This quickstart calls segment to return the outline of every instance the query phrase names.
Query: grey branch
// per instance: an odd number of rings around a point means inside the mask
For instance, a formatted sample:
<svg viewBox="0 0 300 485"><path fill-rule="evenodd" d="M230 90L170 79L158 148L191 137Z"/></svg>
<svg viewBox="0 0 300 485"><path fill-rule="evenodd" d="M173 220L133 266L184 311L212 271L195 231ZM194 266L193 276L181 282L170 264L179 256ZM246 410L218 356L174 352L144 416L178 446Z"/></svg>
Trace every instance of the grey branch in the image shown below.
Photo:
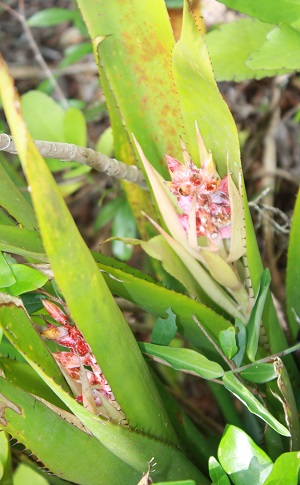
<svg viewBox="0 0 300 485"><path fill-rule="evenodd" d="M43 157L48 158L60 159L62 161L75 161L88 166L100 172L104 172L108 175L131 182L135 183L145 190L148 188L142 172L139 168L133 165L128 165L113 158L110 158L105 155L88 148L82 147L72 144L35 140L34 142L38 150ZM15 154L17 154L17 150L12 137L6 134L0 134L0 150Z"/></svg>

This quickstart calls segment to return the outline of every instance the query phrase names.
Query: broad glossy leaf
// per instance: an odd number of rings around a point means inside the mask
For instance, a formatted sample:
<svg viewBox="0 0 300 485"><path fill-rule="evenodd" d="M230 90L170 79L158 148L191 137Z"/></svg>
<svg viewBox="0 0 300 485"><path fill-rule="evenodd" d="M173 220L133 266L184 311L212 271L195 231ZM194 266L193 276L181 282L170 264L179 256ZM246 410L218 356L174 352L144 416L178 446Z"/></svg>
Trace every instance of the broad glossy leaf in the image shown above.
<svg viewBox="0 0 300 485"><path fill-rule="evenodd" d="M237 397L248 409L252 413L258 416L262 419L267 423L280 434L284 436L290 436L290 433L287 428L280 423L261 403L232 373L226 372L222 378L224 383L225 387Z"/></svg>
<svg viewBox="0 0 300 485"><path fill-rule="evenodd" d="M213 484L211 485L230 485L230 482L228 477L226 473L217 460L212 456L209 460L209 473L211 480L212 478Z"/></svg>
<svg viewBox="0 0 300 485"><path fill-rule="evenodd" d="M91 346L93 353L131 425L147 429L151 433L176 443L177 439L173 430L169 425L167 416L157 390L152 380L147 366L128 325L116 304L90 252L84 242L63 200L45 162L41 157L30 138L20 114L18 101L16 97L13 84L2 61L1 65L0 84L1 92L5 91L4 109L14 136L24 171L32 190L32 197L44 245L57 283L65 299L73 319ZM131 386L123 376L130 376ZM132 394L131 388L135 388L135 395Z"/></svg>
<svg viewBox="0 0 300 485"><path fill-rule="evenodd" d="M234 327L229 327L229 328L220 332L218 338L219 338L219 342L222 350L228 359L232 359L236 354L238 352L238 348L236 344L236 332Z"/></svg>
<svg viewBox="0 0 300 485"><path fill-rule="evenodd" d="M12 463L11 456L10 445L9 441L10 439L9 435L5 432L1 432L0 435L0 478L1 484L6 485L15 485L12 475Z"/></svg>
<svg viewBox="0 0 300 485"><path fill-rule="evenodd" d="M211 31L205 36L215 75L218 81L234 81L239 82L248 79L260 79L269 76L277 75L277 71L270 71L266 69L251 69L246 63L250 53L258 49L264 43L267 33L275 26L271 24L267 24L255 19L251 19L245 18L237 21L219 25Z"/></svg>
<svg viewBox="0 0 300 485"><path fill-rule="evenodd" d="M26 258L31 258L40 261L47 262L47 257L44 250L41 239L40 234L36 231L29 230L16 227L12 226L0 225L0 250L10 253L17 254L25 257Z"/></svg>
<svg viewBox="0 0 300 485"><path fill-rule="evenodd" d="M11 264L10 267L16 280L13 284L6 288L3 288L2 291L7 293L13 296L17 296L23 293L35 290L42 287L48 281L48 277L36 270L30 267L20 264Z"/></svg>
<svg viewBox="0 0 300 485"><path fill-rule="evenodd" d="M268 69L279 70L283 69L286 71L300 70L300 32L289 25L282 23L280 26L276 27L267 34L266 40L261 47L250 54L249 58L246 62L246 65L252 69ZM300 6L299 8L299 16L300 14Z"/></svg>
<svg viewBox="0 0 300 485"><path fill-rule="evenodd" d="M263 383L268 382L276 378L276 374L274 370L274 367L272 363L262 363L258 364L254 364L247 369L241 372L241 377L250 382L257 383Z"/></svg>
<svg viewBox="0 0 300 485"><path fill-rule="evenodd" d="M242 430L234 426L227 426L220 443L218 451L218 457L222 466L229 476L231 481L236 485L247 485L252 483L256 485L262 485L272 470L273 464L271 460L262 449L260 449L250 437Z"/></svg>
<svg viewBox="0 0 300 485"><path fill-rule="evenodd" d="M22 112L28 129L33 139L60 142L65 142L64 126L65 110L49 96L41 91L34 90L28 92L22 96L21 100ZM56 171L65 170L73 162L63 162L57 159L47 159L48 164L52 171ZM46 112L48 116L44 116Z"/></svg>
<svg viewBox="0 0 300 485"><path fill-rule="evenodd" d="M188 147L194 163L199 166L199 158L197 142L195 134L195 122L197 122L206 146L212 153L217 165L217 169L221 177L225 176L227 172L226 160L229 159L230 168L234 169L234 164L240 165L240 156L237 132L232 116L218 89L214 76L206 45L203 37L196 26L194 16L193 7L189 8L189 2L184 0L183 26L180 39L175 46L173 52L173 74L179 97L180 105L184 120L185 130L181 133Z"/></svg>
<svg viewBox="0 0 300 485"><path fill-rule="evenodd" d="M293 0L280 0L280 9L274 9L274 0L264 0L263 2L260 0L218 0L226 5L230 8L244 13L257 18L264 22L278 24L282 22L292 23L299 19L300 11L300 7L298 2Z"/></svg>
<svg viewBox="0 0 300 485"><path fill-rule="evenodd" d="M1 251L0 253L0 288L7 287L15 283L16 279L9 264L6 261Z"/></svg>
<svg viewBox="0 0 300 485"><path fill-rule="evenodd" d="M14 485L23 485L26 483L33 485L49 485L49 481L47 480L45 476L43 476L32 468L33 467L23 464L25 463L20 463L14 473L13 481L14 479Z"/></svg>
<svg viewBox="0 0 300 485"><path fill-rule="evenodd" d="M71 107L67 110L64 115L63 122L64 133L62 135L66 143L74 144L79 146L86 147L87 141L87 131L85 119L82 113L79 109Z"/></svg>
<svg viewBox="0 0 300 485"><path fill-rule="evenodd" d="M168 316L164 319L162 318L158 318L154 326L152 333L152 342L153 344L166 346L170 344L177 332L178 328L176 324L176 314L173 313L172 308L167 308L166 312Z"/></svg>
<svg viewBox="0 0 300 485"><path fill-rule="evenodd" d="M289 452L281 455L275 462L272 470L266 481L265 480L264 485L295 485L298 481L299 472L300 464L300 456L299 452Z"/></svg>
<svg viewBox="0 0 300 485"><path fill-rule="evenodd" d="M189 349L169 347L140 342L139 346L143 353L151 356L154 360L170 366L176 370L180 370L191 374L199 376L205 379L214 379L222 376L224 372L221 366L217 363L209 360L199 353Z"/></svg>
<svg viewBox="0 0 300 485"><path fill-rule="evenodd" d="M266 299L269 290L269 286L271 281L271 276L269 270L265 269L261 277L261 281L254 305L252 309L247 327L247 333L248 337L247 342L247 354L250 360L250 361L254 362L258 347L259 338L260 332L261 321Z"/></svg>
<svg viewBox="0 0 300 485"><path fill-rule="evenodd" d="M300 253L299 249L300 231L300 190L298 194L293 216L292 221L292 226L290 234L288 253L286 283L286 297L287 301L286 308L291 336L293 342L297 342L297 338L300 328L300 300L299 296L300 280Z"/></svg>
<svg viewBox="0 0 300 485"><path fill-rule="evenodd" d="M30 91L22 96L22 112L28 128L32 137L38 140L44 140L58 142L64 141L64 121L65 113L62 107L50 97L39 91ZM46 112L48 116L44 116Z"/></svg>
<svg viewBox="0 0 300 485"><path fill-rule="evenodd" d="M37 222L31 205L27 201L8 175L1 163L0 164L0 206L6 209L9 215L13 217L18 223L27 229L32 230L37 230Z"/></svg>

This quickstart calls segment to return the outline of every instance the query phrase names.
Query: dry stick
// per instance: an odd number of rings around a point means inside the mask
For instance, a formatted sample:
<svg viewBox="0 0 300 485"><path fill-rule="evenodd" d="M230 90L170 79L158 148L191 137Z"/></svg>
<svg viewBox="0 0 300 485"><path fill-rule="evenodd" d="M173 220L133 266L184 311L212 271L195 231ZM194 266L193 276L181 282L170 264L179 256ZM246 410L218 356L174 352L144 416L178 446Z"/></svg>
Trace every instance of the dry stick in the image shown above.
<svg viewBox="0 0 300 485"><path fill-rule="evenodd" d="M63 161L75 161L88 166L100 172L104 172L108 175L134 183L138 185L146 191L147 187L142 171L137 167L133 165L128 165L113 158L110 158L105 155L88 148L82 147L72 144L53 142L35 140L34 142L38 150L43 157L59 159ZM12 137L6 134L0 134L0 150L15 154L17 154L17 150Z"/></svg>
<svg viewBox="0 0 300 485"><path fill-rule="evenodd" d="M34 53L36 60L53 86L58 99L61 103L64 108L69 108L69 105L65 97L63 92L59 86L56 80L44 59L37 45L30 29L26 21L24 5L24 0L19 0L19 11L15 10L0 0L0 6L12 14L20 23L27 37L29 45Z"/></svg>

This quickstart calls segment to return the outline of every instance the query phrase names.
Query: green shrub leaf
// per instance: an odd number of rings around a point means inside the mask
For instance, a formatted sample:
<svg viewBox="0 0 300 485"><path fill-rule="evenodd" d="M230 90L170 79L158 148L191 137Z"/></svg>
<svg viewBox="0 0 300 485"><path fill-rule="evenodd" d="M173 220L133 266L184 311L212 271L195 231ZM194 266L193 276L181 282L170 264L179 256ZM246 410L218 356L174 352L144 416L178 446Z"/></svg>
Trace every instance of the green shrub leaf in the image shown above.
<svg viewBox="0 0 300 485"><path fill-rule="evenodd" d="M248 409L252 413L258 416L262 419L267 423L280 434L284 436L290 436L288 429L279 422L255 397L232 373L226 372L222 378L224 383L225 387L237 397Z"/></svg>
<svg viewBox="0 0 300 485"><path fill-rule="evenodd" d="M271 460L262 449L260 449L250 437L242 430L234 426L227 426L220 443L218 450L218 457L222 466L229 476L231 481L236 485L247 485L252 483L256 485L262 485L271 472L273 464Z"/></svg>
<svg viewBox="0 0 300 485"><path fill-rule="evenodd" d="M201 354L189 349L168 347L146 343L139 342L139 346L143 353L151 356L154 360L170 366L176 370L178 370L199 376L205 379L214 379L222 376L224 372L221 366L217 363L209 360Z"/></svg>

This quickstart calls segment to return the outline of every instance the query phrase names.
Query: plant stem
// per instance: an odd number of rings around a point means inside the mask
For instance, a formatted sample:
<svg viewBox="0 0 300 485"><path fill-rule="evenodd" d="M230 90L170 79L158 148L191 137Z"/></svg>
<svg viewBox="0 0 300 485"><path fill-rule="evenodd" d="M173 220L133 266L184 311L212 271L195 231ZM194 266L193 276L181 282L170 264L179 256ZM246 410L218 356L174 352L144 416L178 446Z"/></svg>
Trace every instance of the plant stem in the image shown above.
<svg viewBox="0 0 300 485"><path fill-rule="evenodd" d="M137 167L133 165L128 165L113 158L110 158L105 155L88 148L82 147L72 144L36 140L34 142L41 155L47 158L52 158L59 159L62 161L75 161L88 166L100 172L104 172L111 176L131 182L135 183L146 191L147 187L142 171ZM0 134L0 150L15 154L18 153L12 137L6 134Z"/></svg>

